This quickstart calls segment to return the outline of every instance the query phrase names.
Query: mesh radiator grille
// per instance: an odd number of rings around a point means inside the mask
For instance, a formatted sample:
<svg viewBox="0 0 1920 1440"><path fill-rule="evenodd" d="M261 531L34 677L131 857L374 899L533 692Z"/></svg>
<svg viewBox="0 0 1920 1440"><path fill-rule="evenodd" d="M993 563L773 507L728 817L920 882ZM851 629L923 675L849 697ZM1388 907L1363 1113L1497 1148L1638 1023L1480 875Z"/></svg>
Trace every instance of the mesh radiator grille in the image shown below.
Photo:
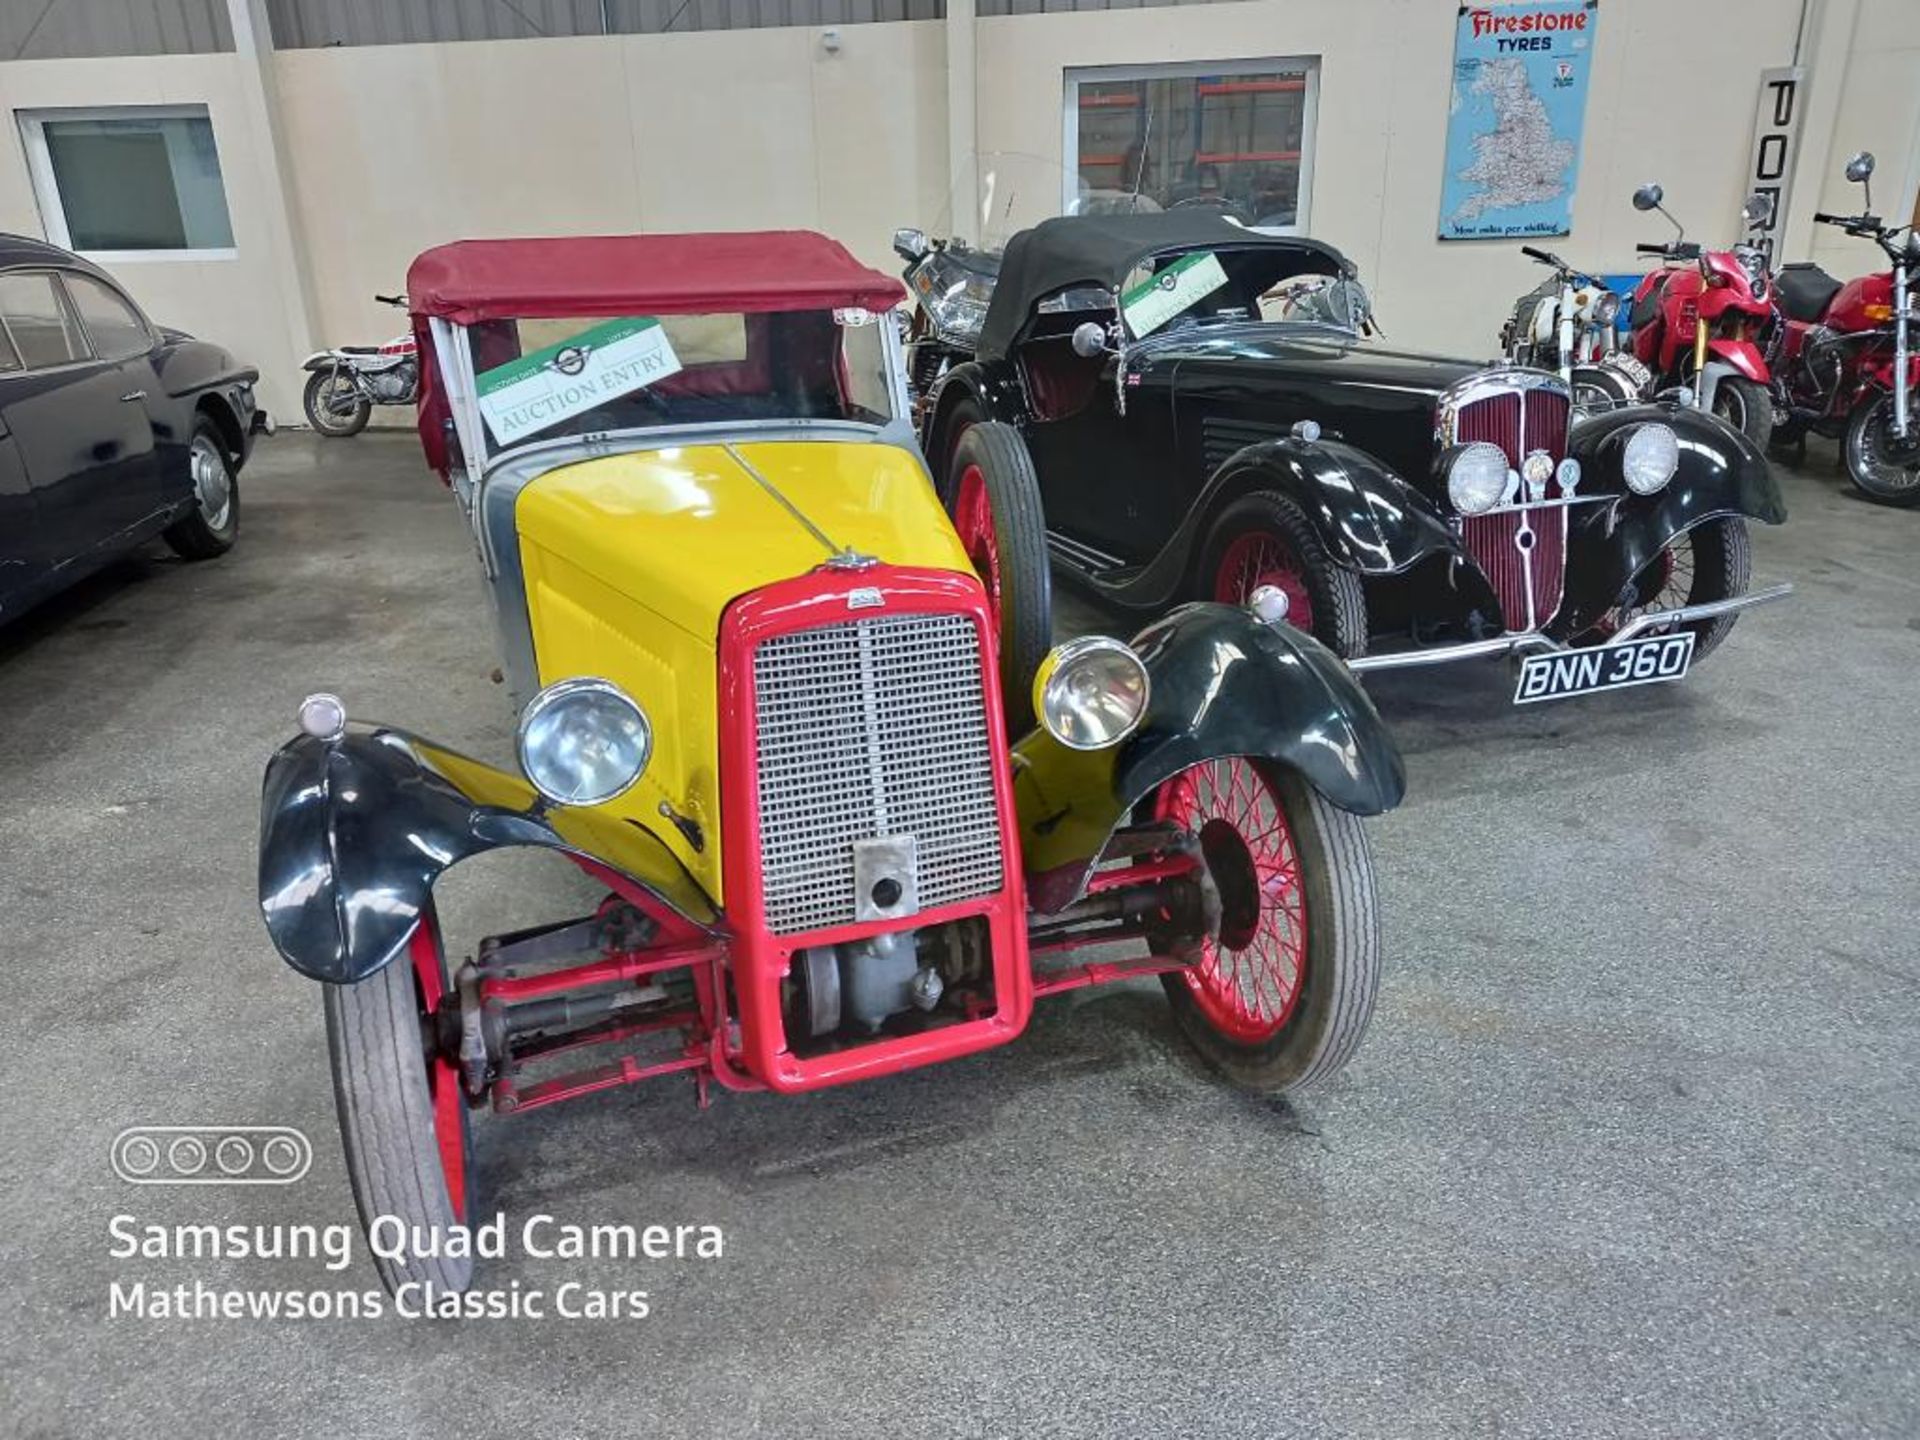
<svg viewBox="0 0 1920 1440"><path fill-rule="evenodd" d="M976 627L966 614L875 617L794 632L762 641L754 656L762 882L768 930L785 935L854 921L854 841L911 835L916 845L918 906L923 910L998 891L1004 863L993 786L992 754Z"/></svg>

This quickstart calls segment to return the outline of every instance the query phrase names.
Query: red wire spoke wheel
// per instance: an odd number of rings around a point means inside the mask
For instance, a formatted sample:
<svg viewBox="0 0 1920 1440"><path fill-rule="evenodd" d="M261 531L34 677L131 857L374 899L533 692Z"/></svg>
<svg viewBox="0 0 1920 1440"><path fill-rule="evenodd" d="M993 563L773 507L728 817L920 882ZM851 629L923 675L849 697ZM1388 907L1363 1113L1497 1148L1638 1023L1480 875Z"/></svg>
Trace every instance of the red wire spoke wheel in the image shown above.
<svg viewBox="0 0 1920 1440"><path fill-rule="evenodd" d="M1220 934L1203 942L1202 958L1182 979L1214 1028L1240 1042L1260 1042L1278 1033L1295 1011L1306 967L1307 918L1296 847L1285 813L1267 780L1249 760L1234 757L1187 770L1161 790L1155 816L1196 835L1221 898Z"/></svg>
<svg viewBox="0 0 1920 1440"><path fill-rule="evenodd" d="M1229 504L1212 524L1202 548L1194 591L1200 599L1243 606L1262 585L1277 587L1287 598L1286 624L1310 634L1342 658L1351 659L1366 654L1368 621L1363 585L1356 571L1334 561L1310 519L1291 499L1273 492L1254 492Z"/></svg>
<svg viewBox="0 0 1920 1440"><path fill-rule="evenodd" d="M1745 593L1750 586L1751 564L1750 540L1743 517L1731 517L1703 523L1677 536L1644 566L1623 591L1622 601L1598 621L1582 643L1606 643L1628 622L1651 610L1662 610L1732 598ZM1693 660L1697 664L1722 643L1738 617L1737 613L1688 622L1679 627L1695 633ZM1658 634L1674 627L1657 627Z"/></svg>
<svg viewBox="0 0 1920 1440"><path fill-rule="evenodd" d="M1358 818L1335 808L1288 769L1250 758L1229 757L1193 766L1162 785L1153 799L1153 817L1195 836L1219 898L1218 931L1200 940L1197 959L1162 977L1178 1021L1202 1057L1246 1089L1290 1093L1322 1083L1343 1067L1357 1050L1373 1009L1379 966L1378 926L1370 852Z"/></svg>
<svg viewBox="0 0 1920 1440"><path fill-rule="evenodd" d="M1245 604L1260 586L1274 586L1285 592L1288 602L1287 623L1311 633L1314 627L1314 609L1304 570L1295 553L1277 536L1267 531L1251 530L1234 537L1227 546L1216 571L1213 599L1224 604Z"/></svg>
<svg viewBox="0 0 1920 1440"><path fill-rule="evenodd" d="M996 644L1000 633L1002 594L1000 566L992 503L987 488L984 472L978 464L967 464L960 474L953 516L955 529L962 546L986 588L990 603Z"/></svg>
<svg viewBox="0 0 1920 1440"><path fill-rule="evenodd" d="M990 603L1008 733L1015 739L1033 726L1032 682L1052 643L1050 569L1038 482L1030 455L1017 429L1005 423L974 421L959 431L947 462L945 494L950 497L950 515L959 544L983 582Z"/></svg>
<svg viewBox="0 0 1920 1440"><path fill-rule="evenodd" d="M413 1254L374 1257L375 1266L390 1294L403 1284L427 1282L444 1291L464 1291L471 1282L472 1257L440 1254L454 1228L464 1223L471 1203L469 1120L456 1062L438 1042L435 1012L447 993L446 966L436 916L429 907L410 938L406 951L373 975L354 984L324 986L328 1045L347 1167L363 1228L388 1215L404 1227L398 1238Z"/></svg>

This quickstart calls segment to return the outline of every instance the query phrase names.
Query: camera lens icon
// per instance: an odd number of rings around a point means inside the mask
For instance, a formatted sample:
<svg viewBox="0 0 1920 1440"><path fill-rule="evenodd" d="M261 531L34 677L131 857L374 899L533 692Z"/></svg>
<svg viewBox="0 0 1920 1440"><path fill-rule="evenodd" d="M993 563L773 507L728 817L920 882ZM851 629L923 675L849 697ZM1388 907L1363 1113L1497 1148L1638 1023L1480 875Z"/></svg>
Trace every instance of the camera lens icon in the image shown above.
<svg viewBox="0 0 1920 1440"><path fill-rule="evenodd" d="M298 1182L312 1165L312 1145L301 1131L287 1126L138 1126L124 1131L113 1141L110 1156L115 1173L129 1183L148 1185L283 1185Z"/></svg>

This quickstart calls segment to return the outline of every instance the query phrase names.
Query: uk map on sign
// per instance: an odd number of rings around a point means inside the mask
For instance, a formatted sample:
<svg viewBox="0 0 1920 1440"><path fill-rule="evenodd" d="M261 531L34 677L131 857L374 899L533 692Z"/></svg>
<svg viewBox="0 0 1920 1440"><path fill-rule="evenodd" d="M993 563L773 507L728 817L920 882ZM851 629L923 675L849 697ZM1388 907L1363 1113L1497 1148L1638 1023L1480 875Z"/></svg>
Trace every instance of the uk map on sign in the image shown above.
<svg viewBox="0 0 1920 1440"><path fill-rule="evenodd" d="M1506 238L1569 234L1598 0L1532 0L1528 3L1463 5L1458 18L1439 233L1441 239Z"/></svg>

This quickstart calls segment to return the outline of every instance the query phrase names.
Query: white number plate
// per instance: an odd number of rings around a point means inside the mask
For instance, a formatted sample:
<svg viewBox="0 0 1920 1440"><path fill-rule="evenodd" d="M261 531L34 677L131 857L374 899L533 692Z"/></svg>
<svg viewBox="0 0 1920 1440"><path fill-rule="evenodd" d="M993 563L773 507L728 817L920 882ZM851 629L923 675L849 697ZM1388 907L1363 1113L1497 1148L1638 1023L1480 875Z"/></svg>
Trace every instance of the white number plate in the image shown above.
<svg viewBox="0 0 1920 1440"><path fill-rule="evenodd" d="M1633 640L1621 644L1529 657L1523 661L1513 704L1527 704L1594 692L1681 679L1689 669L1695 637L1691 630L1672 634Z"/></svg>

